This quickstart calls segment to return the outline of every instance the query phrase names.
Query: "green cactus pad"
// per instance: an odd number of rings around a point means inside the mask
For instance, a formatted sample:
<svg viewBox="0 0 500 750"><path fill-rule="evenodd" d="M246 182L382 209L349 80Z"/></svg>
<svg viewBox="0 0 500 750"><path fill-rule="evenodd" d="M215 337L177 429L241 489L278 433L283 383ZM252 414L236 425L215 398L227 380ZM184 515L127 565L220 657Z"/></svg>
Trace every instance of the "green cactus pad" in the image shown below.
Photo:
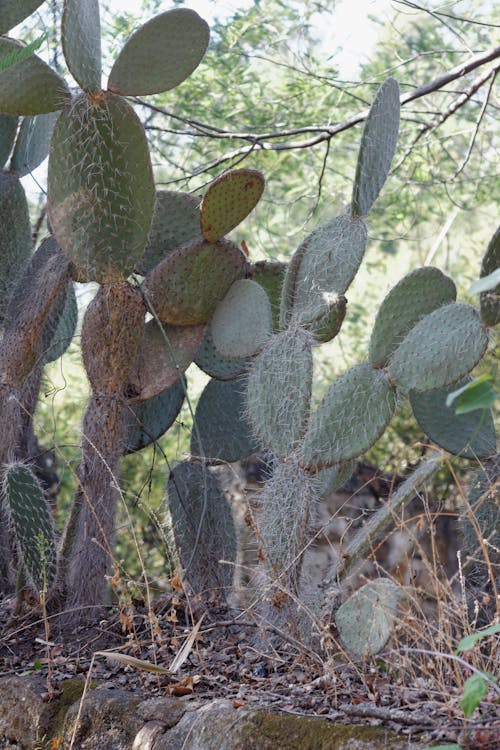
<svg viewBox="0 0 500 750"><path fill-rule="evenodd" d="M210 242L214 242L220 239L240 224L258 203L262 195L265 183L263 175L257 171L244 168L231 170L218 177L210 186L202 200L200 208L201 231L205 239Z"/></svg>
<svg viewBox="0 0 500 750"><path fill-rule="evenodd" d="M299 446L305 431L309 415L312 383L312 370L311 335L301 329L290 329L271 337L254 361L249 370L247 392L247 414L256 436L263 446L269 448L280 457L287 457Z"/></svg>
<svg viewBox="0 0 500 750"><path fill-rule="evenodd" d="M146 293L158 316L163 322L179 325L194 325L208 321L212 316L218 304L225 296L234 281L244 276L246 268L245 256L234 243L223 239L213 244L202 240L190 243L173 252L147 275L145 282Z"/></svg>
<svg viewBox="0 0 500 750"><path fill-rule="evenodd" d="M11 0L0 0L0 35L5 35L12 29L33 13L42 3L45 0L17 0L14 2Z"/></svg>
<svg viewBox="0 0 500 750"><path fill-rule="evenodd" d="M351 477L354 472L356 465L356 460L350 460L319 471L315 474L315 480L318 493L321 497L325 497L339 490Z"/></svg>
<svg viewBox="0 0 500 750"><path fill-rule="evenodd" d="M273 329L276 333L280 328L280 307L281 297L284 279L288 264L275 261L260 261L253 264L250 269L251 278L263 287L268 295L272 310L273 324Z"/></svg>
<svg viewBox="0 0 500 750"><path fill-rule="evenodd" d="M261 350L266 341L272 333L272 311L268 297L264 289L256 282L250 279L240 279L233 284L225 297L216 308L211 323L212 336L215 347L224 357L245 358L253 356Z"/></svg>
<svg viewBox="0 0 500 750"><path fill-rule="evenodd" d="M15 175L0 171L0 224L1 228L0 237L0 264L2 268L2 273L0 279L0 323L4 318L8 299L30 256L32 247L28 205L24 191L19 180Z"/></svg>
<svg viewBox="0 0 500 750"><path fill-rule="evenodd" d="M7 507L15 534L22 562L31 582L37 591L47 593L55 579L57 566L57 557L54 526L41 486L31 470L23 464L12 464L5 467L4 482L3 489Z"/></svg>
<svg viewBox="0 0 500 750"><path fill-rule="evenodd" d="M249 360L245 359L224 358L214 346L211 330L211 320L207 324L205 335L194 361L199 368L211 377L220 380L231 380L246 372L249 364Z"/></svg>
<svg viewBox="0 0 500 750"><path fill-rule="evenodd" d="M22 177L34 171L45 159L49 153L50 143L55 123L59 115L58 111L50 113L24 118L22 122L11 159L10 169Z"/></svg>
<svg viewBox="0 0 500 750"><path fill-rule="evenodd" d="M500 283L494 289L481 293L480 298L480 305L481 317L485 325L490 326L496 326L500 321ZM482 262L480 277L486 276L500 268L500 226L489 242L485 255Z"/></svg>
<svg viewBox="0 0 500 750"><path fill-rule="evenodd" d="M101 286L85 312L82 326L81 341L82 356L85 369L95 395L115 396L122 397L132 369L138 355L145 314L144 302L140 290L124 282Z"/></svg>
<svg viewBox="0 0 500 750"><path fill-rule="evenodd" d="M478 313L474 307L461 303L450 303L439 308L423 318L413 327L393 354L388 369L390 377L397 385L410 390L424 391L440 389L461 379L472 370L482 357L488 345L488 337L483 327Z"/></svg>
<svg viewBox="0 0 500 750"><path fill-rule="evenodd" d="M36 55L32 54L26 58L2 71L0 75L0 112L13 115L23 115L27 116L45 113L60 109L70 100L70 93L63 79ZM11 39L5 38L0 38L0 58L23 49L21 44Z"/></svg>
<svg viewBox="0 0 500 750"><path fill-rule="evenodd" d="M137 403L151 399L173 385L192 362L201 344L205 331L205 325L185 326L164 325L160 327L155 320L150 320L145 326L139 354L130 377L130 384L128 389L129 403Z"/></svg>
<svg viewBox="0 0 500 750"><path fill-rule="evenodd" d="M67 285L66 292L64 296L64 306L58 318L57 325L52 335L45 359L46 363L55 361L65 353L69 346L74 336L78 319L78 310L76 296L73 282L71 280Z"/></svg>
<svg viewBox="0 0 500 750"><path fill-rule="evenodd" d="M64 0L64 6L61 30L63 53L70 72L84 91L94 93L101 89L101 35L99 5L99 0Z"/></svg>
<svg viewBox="0 0 500 750"><path fill-rule="evenodd" d="M308 468L315 469L325 468L361 455L372 446L381 435L391 420L396 409L396 393L394 388L390 385L384 372L374 369L367 362L350 368L331 384L319 406L313 414L304 440L303 453L304 461Z"/></svg>
<svg viewBox="0 0 500 750"><path fill-rule="evenodd" d="M209 28L205 21L194 11L184 8L176 8L156 16L141 27L129 38L112 67L108 82L109 91L127 96L143 96L167 91L181 84L197 67L205 54L209 40Z"/></svg>
<svg viewBox="0 0 500 750"><path fill-rule="evenodd" d="M300 561L308 540L307 535L310 513L319 500L313 478L307 474L293 461L275 461L272 475L259 495L260 510L257 518L261 547L260 552L274 573L274 577L281 577L280 584L288 591L297 585L297 572L300 568Z"/></svg>
<svg viewBox="0 0 500 750"><path fill-rule="evenodd" d="M0 114L0 169L4 167L13 147L17 131L18 119L15 115Z"/></svg>
<svg viewBox="0 0 500 750"><path fill-rule="evenodd" d="M377 367L382 367L386 366L391 355L418 321L423 317L441 306L456 301L456 288L454 282L437 268L431 267L424 267L415 270L406 276L397 284L393 287L380 306L375 322L370 340L369 357L372 364Z"/></svg>
<svg viewBox="0 0 500 750"><path fill-rule="evenodd" d="M200 215L199 206L202 198L187 193L168 191L157 191L152 221L145 253L136 266L138 272L145 275L172 252L190 241L200 237Z"/></svg>
<svg viewBox="0 0 500 750"><path fill-rule="evenodd" d="M284 284L281 321L282 325L291 319L303 325L319 321L329 314L332 307L345 292L356 274L364 255L367 237L366 227L363 221L343 215L334 218L316 229L307 237L297 251L289 266Z"/></svg>
<svg viewBox="0 0 500 750"><path fill-rule="evenodd" d="M359 151L352 198L352 216L366 216L377 198L387 178L396 148L398 138L400 111L400 97L399 86L396 80L388 77L381 85L376 94L365 122Z"/></svg>
<svg viewBox="0 0 500 750"><path fill-rule="evenodd" d="M354 654L364 657L373 655L382 650L389 639L397 616L399 603L402 597L399 587L389 579L382 578L367 583L355 592L335 613L335 620L342 642Z"/></svg>
<svg viewBox="0 0 500 750"><path fill-rule="evenodd" d="M489 409L481 409L462 414L455 414L455 405L447 406L446 401L448 394L472 381L472 378L468 377L458 383L441 390L424 392L418 392L410 391L409 396L414 415L421 428L432 441L452 454L459 455L469 458L484 458L492 455L496 448L496 437L492 414Z"/></svg>
<svg viewBox="0 0 500 750"><path fill-rule="evenodd" d="M178 464L171 473L167 488L169 508L174 536L179 555L185 574L195 594L214 595L231 586L236 556L236 537L231 509L222 488L214 474L201 462L186 461Z"/></svg>
<svg viewBox="0 0 500 750"><path fill-rule="evenodd" d="M186 378L182 375L174 384L158 395L141 403L132 405L127 415L127 433L125 441L125 454L136 452L157 441L171 426L179 414L183 404L187 385Z"/></svg>
<svg viewBox="0 0 500 750"><path fill-rule="evenodd" d="M191 435L191 454L196 457L222 460L230 463L244 459L259 449L259 444L253 435L245 417L245 400L246 378L240 378L230 381L210 380L201 395L196 408L195 417L196 428L193 428Z"/></svg>
<svg viewBox="0 0 500 750"><path fill-rule="evenodd" d="M143 127L134 111L125 100L109 93L89 100L84 94L78 97L70 108L65 109L57 121L52 138L48 172L48 198L49 216L53 231L61 247L75 265L77 281L97 281L107 283L126 278L133 270L146 245L154 204L154 185L148 146Z"/></svg>

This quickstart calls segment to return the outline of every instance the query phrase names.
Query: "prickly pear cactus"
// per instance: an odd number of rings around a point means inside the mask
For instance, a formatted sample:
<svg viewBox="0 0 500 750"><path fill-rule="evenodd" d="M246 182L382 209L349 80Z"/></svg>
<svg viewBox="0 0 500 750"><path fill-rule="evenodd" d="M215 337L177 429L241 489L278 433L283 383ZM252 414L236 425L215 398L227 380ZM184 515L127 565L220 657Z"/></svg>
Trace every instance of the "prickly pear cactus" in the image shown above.
<svg viewBox="0 0 500 750"><path fill-rule="evenodd" d="M341 639L348 649L358 656L367 656L375 654L383 649L390 637L397 614L399 602L402 598L400 588L389 579L381 578L364 585L339 607L335 614L335 621Z"/></svg>
<svg viewBox="0 0 500 750"><path fill-rule="evenodd" d="M18 463L8 465L4 472L3 492L19 549L21 560L29 581L37 593L47 593L55 580L57 568L57 556L54 525L43 491L36 477L28 466Z"/></svg>

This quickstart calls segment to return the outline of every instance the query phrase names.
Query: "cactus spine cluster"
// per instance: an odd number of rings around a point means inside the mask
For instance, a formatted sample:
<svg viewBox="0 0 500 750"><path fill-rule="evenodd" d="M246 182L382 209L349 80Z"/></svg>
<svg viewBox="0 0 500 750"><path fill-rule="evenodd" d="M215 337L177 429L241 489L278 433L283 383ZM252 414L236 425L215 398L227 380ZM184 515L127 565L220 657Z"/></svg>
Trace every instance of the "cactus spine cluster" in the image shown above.
<svg viewBox="0 0 500 750"><path fill-rule="evenodd" d="M489 327L499 321L497 292L481 297L481 309L457 302L454 282L435 268L416 269L392 289L381 307L373 328L367 361L354 366L331 383L321 403L313 411L313 348L337 336L347 312L347 291L363 259L368 241L365 220L389 173L399 130L399 85L391 78L382 83L366 119L349 207L306 236L288 264L253 264L227 236L256 206L264 190L264 177L253 169L232 169L215 180L201 199L185 193L156 190L145 131L126 97L148 95L176 88L198 67L209 42L208 26L195 12L179 7L154 17L131 36L113 64L107 86L103 90L98 0L64 0L61 41L67 66L82 90L74 96L62 78L34 54L0 73L0 158L10 166L0 172L0 218L5 229L0 239L4 292L0 297L4 333L0 348L0 460L4 476L0 509L1 589L9 590L14 572L8 552L13 547L34 586L52 585L59 557L58 591L79 616L105 603L105 578L111 559L121 457L157 439L176 419L187 391L183 373L193 361L211 377L195 412L190 459L173 468L167 484L167 502L179 560L194 593L212 595L229 587L236 553L232 512L210 463L238 460L262 448L274 454L274 472L262 494L259 527L262 567L272 606L286 613L289 595L300 594L302 556L321 495L348 475L353 460L371 447L388 425L407 394L417 419L435 443L452 452L484 458L496 450L491 414L462 420L444 409L450 385L467 377L487 349ZM96 281L100 288L84 315L81 353L92 391L83 425L82 455L74 501L57 556L50 518L22 453L29 424L23 415L33 413L44 363L62 354L76 323L73 281ZM385 644L397 603L397 594L386 580L371 585L339 610L337 625L345 642L352 618L369 617L385 595L390 605L378 622L377 631L347 643L355 652L364 638L372 652ZM52 234L32 256L28 208L19 180L49 154L48 209ZM1 19L0 31L5 34L41 3L21 1ZM481 273L485 275L498 266L498 233L489 245ZM18 42L2 36L0 54L20 50ZM426 468L408 484L408 493L433 473ZM353 561L365 548L366 533L352 548ZM389 511L370 530L376 534L387 522Z"/></svg>

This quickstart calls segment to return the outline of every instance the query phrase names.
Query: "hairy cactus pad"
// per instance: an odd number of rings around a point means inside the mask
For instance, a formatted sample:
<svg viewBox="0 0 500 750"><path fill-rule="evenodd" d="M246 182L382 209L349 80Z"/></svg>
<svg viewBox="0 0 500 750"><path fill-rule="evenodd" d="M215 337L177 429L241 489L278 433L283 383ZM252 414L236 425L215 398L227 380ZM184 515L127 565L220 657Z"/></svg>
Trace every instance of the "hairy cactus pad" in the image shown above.
<svg viewBox="0 0 500 750"><path fill-rule="evenodd" d="M286 457L295 451L300 444L305 431L309 415L312 383L312 357L311 350L312 336L301 328L291 329L272 336L252 364L249 370L247 392L247 414L256 436L263 446L269 448L280 457Z"/></svg>
<svg viewBox="0 0 500 750"><path fill-rule="evenodd" d="M272 333L272 311L268 297L264 289L256 282L250 279L241 279L234 283L216 309L212 319L212 334L215 347L224 357L245 358L250 357L258 353Z"/></svg>
<svg viewBox="0 0 500 750"><path fill-rule="evenodd" d="M115 62L109 75L108 86L110 91L126 96L144 96L169 90L179 85L197 68L205 53L209 40L209 28L205 21L195 12L186 8L176 8L158 15L139 28L127 41Z"/></svg>
<svg viewBox="0 0 500 750"><path fill-rule="evenodd" d="M57 565L57 557L54 526L41 486L29 467L18 463L5 466L3 491L24 568L37 592L46 594L55 580Z"/></svg>
<svg viewBox="0 0 500 750"><path fill-rule="evenodd" d="M340 295L344 294L357 273L365 252L367 236L366 227L363 221L346 215L341 215L325 223L312 232L297 250L288 268L283 289L281 320L282 327L291 320L303 325L316 322L324 318L338 301Z"/></svg>
<svg viewBox="0 0 500 750"><path fill-rule="evenodd" d="M484 354L488 344L488 337L475 308L467 304L453 302L440 307L424 317L413 327L392 355L388 369L390 377L398 386L419 391L439 389L458 381L471 371Z"/></svg>
<svg viewBox="0 0 500 750"><path fill-rule="evenodd" d="M207 322L212 316L218 304L225 296L234 281L244 276L246 268L246 259L241 250L233 243L227 240L210 243L202 240L190 243L171 253L147 275L144 286L148 297L157 315L162 322L178 325L194 325Z"/></svg>
<svg viewBox="0 0 500 750"><path fill-rule="evenodd" d="M64 0L64 6L62 20L62 46L65 59L71 73L83 90L92 93L99 91L101 87L101 38L99 0Z"/></svg>
<svg viewBox="0 0 500 750"><path fill-rule="evenodd" d="M454 282L437 268L431 267L424 267L415 270L403 278L391 290L382 303L377 314L370 341L369 356L371 363L377 367L386 366L391 355L399 345L407 334L421 318L441 306L456 301L456 288Z"/></svg>
<svg viewBox="0 0 500 750"><path fill-rule="evenodd" d="M143 299L139 290L124 282L117 284L101 286L86 311L82 327L81 345L84 365L94 392L99 395L122 396L141 343L145 311Z"/></svg>
<svg viewBox="0 0 500 750"><path fill-rule="evenodd" d="M2 71L0 77L0 111L7 114L31 116L61 109L70 100L70 92L64 80L36 55L31 54L22 60ZM22 51L23 46L14 40L3 37L0 40L0 58Z"/></svg>
<svg viewBox="0 0 500 750"><path fill-rule="evenodd" d="M109 283L126 278L132 272L146 245L154 204L154 183L148 147L144 130L135 112L125 100L107 93L92 100L81 94L60 116L53 132L48 171L48 210L53 231L61 247L71 260L76 270L76 280Z"/></svg>
<svg viewBox="0 0 500 750"><path fill-rule="evenodd" d="M395 79L389 77L381 85L376 94L365 122L358 158L352 197L352 210L353 216L366 216L379 194L387 178L398 141L400 110L399 85Z"/></svg>
<svg viewBox="0 0 500 750"><path fill-rule="evenodd" d="M223 174L212 183L204 196L200 206L201 230L205 239L212 242L220 239L241 223L253 209L261 198L265 184L263 175L257 171L244 168L229 171Z"/></svg>
<svg viewBox="0 0 500 750"><path fill-rule="evenodd" d="M370 448L381 435L391 420L396 410L396 392L389 382L384 372L376 370L366 362L353 367L333 381L316 410L312 415L304 441L303 452L304 463L308 468L319 469L345 461L360 455Z"/></svg>

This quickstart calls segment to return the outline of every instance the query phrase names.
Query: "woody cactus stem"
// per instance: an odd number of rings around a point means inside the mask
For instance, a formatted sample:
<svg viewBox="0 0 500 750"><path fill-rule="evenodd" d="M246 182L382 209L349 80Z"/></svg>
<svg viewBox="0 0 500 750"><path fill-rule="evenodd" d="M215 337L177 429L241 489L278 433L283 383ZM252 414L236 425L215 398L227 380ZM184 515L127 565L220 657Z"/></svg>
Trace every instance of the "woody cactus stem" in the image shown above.
<svg viewBox="0 0 500 750"><path fill-rule="evenodd" d="M115 518L119 493L118 479L120 459L124 451L128 411L125 392L131 368L138 350L142 333L145 310L140 292L125 281L102 287L86 312L82 332L82 345L83 359L93 390L83 425L82 459L78 471L79 486L72 511L64 534L62 555L63 567L60 574L64 579L68 619L75 623L95 618L95 608L106 603L106 574L110 567Z"/></svg>

